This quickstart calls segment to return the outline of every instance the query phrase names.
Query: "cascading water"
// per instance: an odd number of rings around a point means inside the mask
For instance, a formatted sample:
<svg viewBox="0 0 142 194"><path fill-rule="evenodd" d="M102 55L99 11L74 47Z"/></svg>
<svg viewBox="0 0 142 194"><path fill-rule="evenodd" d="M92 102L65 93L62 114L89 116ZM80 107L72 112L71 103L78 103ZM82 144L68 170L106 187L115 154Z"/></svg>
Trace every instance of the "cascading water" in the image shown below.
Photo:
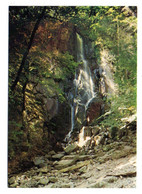
<svg viewBox="0 0 142 194"><path fill-rule="evenodd" d="M83 41L81 37L77 32L77 61L81 63L81 66L79 70L79 74L77 76L77 73L74 82L76 89L77 92L76 93L75 99L74 99L77 104L85 107L85 112L90 102L95 96L94 89L94 85L93 80L91 74L90 67L89 69L88 63L84 56L84 54Z"/></svg>
<svg viewBox="0 0 142 194"><path fill-rule="evenodd" d="M74 92L74 96L72 92L70 95L71 103L70 102L71 110L71 129L65 139L68 140L69 140L73 131L75 124L75 118L78 113L80 110L81 108L81 112L85 115L87 108L92 99L95 97L94 86L93 80L91 74L90 68L86 59L85 58L84 53L83 40L81 36L77 33L76 35L77 37L77 62L81 63L80 64L79 67L76 71L75 76L75 78L73 82L75 91Z"/></svg>
<svg viewBox="0 0 142 194"><path fill-rule="evenodd" d="M66 141L70 139L71 135L72 131L73 133L74 125L74 109L75 111L74 106L74 97L72 93L70 93L69 96L70 100L71 114L71 128L65 139Z"/></svg>

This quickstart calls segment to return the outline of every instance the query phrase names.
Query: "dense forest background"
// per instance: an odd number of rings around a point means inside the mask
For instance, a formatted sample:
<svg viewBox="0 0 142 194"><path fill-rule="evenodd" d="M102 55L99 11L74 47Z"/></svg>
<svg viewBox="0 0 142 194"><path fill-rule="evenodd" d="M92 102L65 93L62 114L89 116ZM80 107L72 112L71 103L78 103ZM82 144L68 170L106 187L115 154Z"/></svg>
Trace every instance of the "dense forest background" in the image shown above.
<svg viewBox="0 0 142 194"><path fill-rule="evenodd" d="M136 113L137 69L137 8L133 6L76 6L71 7L65 6L57 6L39 7L33 6L29 7L21 6L9 6L9 88L8 111L8 145L9 171L16 165L16 168L27 165L34 156L44 154L53 149L60 150L61 143L70 129L70 110L68 94L71 89L76 70L81 65L77 62L76 49L76 33L79 33L83 38L89 44L86 48L86 58L90 60L92 73L95 68L101 64L103 59L107 60L107 64L111 63L111 71L114 77L114 81L116 88L116 92L106 92L101 100L105 101L106 106L105 112L110 111L106 118L97 121L101 126L109 130L112 138L118 139L116 129L119 130L124 124L126 118ZM91 125L97 125L96 116ZM76 125L76 130L80 130L80 126ZM104 116L99 113L98 118ZM87 50L88 47L92 50Z"/></svg>

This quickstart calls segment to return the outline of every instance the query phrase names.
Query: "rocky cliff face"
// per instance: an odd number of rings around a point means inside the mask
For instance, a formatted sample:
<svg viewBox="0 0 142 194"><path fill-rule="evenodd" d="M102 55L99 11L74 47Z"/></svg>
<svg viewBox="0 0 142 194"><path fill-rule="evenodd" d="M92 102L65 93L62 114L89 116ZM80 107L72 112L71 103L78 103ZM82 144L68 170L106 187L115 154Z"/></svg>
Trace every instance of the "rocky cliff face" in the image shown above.
<svg viewBox="0 0 142 194"><path fill-rule="evenodd" d="M17 158L25 156L28 158L26 162L30 161L32 156L43 153L40 152L46 152L54 148L55 150L62 149L60 144L69 132L75 131L75 133L81 129L83 125L89 125L102 114L105 112L106 105L103 99L108 93L112 93L114 90L113 78L112 73L112 68L108 68L108 63L112 64L110 59L109 63L106 58L107 56L102 51L102 59L99 65L95 56L95 45L90 41L82 37L79 38L80 43L77 43L76 29L71 25L59 22L55 23L49 22L47 23L42 23L39 28L29 55L29 59L34 54L36 49L38 48L43 52L51 53L55 56L68 50L80 64L76 70L76 74L75 77L71 76L67 78L63 81L59 79L54 80L50 78L47 81L48 89L41 82L40 77L35 76L30 77L23 90L23 100L22 114L20 122L22 122L22 129L23 131L20 136L20 149L18 147ZM54 89L55 86L61 88L65 95L64 101L61 101L58 94ZM51 67L51 69L56 65L56 61L51 56L47 61ZM10 124L8 129L12 130L13 126ZM17 132L19 129L17 125ZM69 136L70 139L71 132ZM22 158L21 161L23 163Z"/></svg>
<svg viewBox="0 0 142 194"><path fill-rule="evenodd" d="M24 167L24 160L26 165L26 166L30 165L31 158L35 155L39 155L52 149L56 149L61 150L60 145L57 141L62 141L69 130L70 126L70 107L67 100L66 95L68 91L71 86L72 79L71 74L69 79L65 79L63 81L57 77L55 80L51 77L44 81L46 84L42 84L42 78L39 73L34 71L34 66L37 65L46 73L46 69L51 72L56 65L56 56L59 56L61 52L63 54L67 51L71 53L75 53L74 29L71 25L60 22L54 23L50 21L41 23L38 29L32 46L28 57L30 70L28 70L31 74L21 90L22 86L18 85L21 97L22 105L18 107L17 115L15 116L9 113L9 169L15 168L15 164L18 168L18 163L21 163ZM64 100L60 99L59 92L65 92L65 96ZM14 145L12 140L16 138L16 142ZM18 123L13 128L13 122ZM52 55L55 55L53 60ZM15 111L13 106L13 112ZM56 71L59 72L58 68ZM61 90L58 92L59 88ZM44 55L42 60L42 56ZM39 63L43 63L43 65Z"/></svg>
<svg viewBox="0 0 142 194"><path fill-rule="evenodd" d="M76 43L77 51L77 60L78 60L80 64L77 69L76 71L76 75L74 79L74 93L72 92L74 103L74 115L75 113L74 120L74 125L75 129L81 129L83 125L87 125L90 124L99 117L107 111L108 107L106 100L110 96L116 94L117 90L117 86L114 83L113 77L113 73L114 69L113 68L112 63L114 59L107 50L103 49L105 50L100 51L100 60L97 59L95 44L86 38L82 37L78 34L77 35L77 45Z"/></svg>

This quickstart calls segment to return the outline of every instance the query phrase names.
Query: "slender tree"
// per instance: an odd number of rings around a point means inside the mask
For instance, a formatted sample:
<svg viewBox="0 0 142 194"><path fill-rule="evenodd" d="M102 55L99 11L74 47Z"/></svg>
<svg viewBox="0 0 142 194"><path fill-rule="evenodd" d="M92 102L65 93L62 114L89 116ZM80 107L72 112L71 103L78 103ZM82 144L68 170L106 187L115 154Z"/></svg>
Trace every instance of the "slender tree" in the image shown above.
<svg viewBox="0 0 142 194"><path fill-rule="evenodd" d="M13 92L20 78L21 73L25 64L27 57L29 53L29 51L32 45L36 32L39 26L40 22L44 16L46 9L46 7L44 7L36 22L32 32L31 35L28 45L28 46L23 56L21 64L18 70L16 78L13 83L11 87L11 89Z"/></svg>

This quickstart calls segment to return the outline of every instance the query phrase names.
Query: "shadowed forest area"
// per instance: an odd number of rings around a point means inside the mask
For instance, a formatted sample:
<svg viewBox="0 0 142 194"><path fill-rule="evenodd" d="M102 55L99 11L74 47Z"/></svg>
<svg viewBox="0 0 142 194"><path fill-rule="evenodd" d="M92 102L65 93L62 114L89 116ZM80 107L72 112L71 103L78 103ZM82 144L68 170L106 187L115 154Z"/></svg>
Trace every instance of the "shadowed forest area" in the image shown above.
<svg viewBox="0 0 142 194"><path fill-rule="evenodd" d="M8 108L8 186L16 188L32 188L36 187L41 188L113 188L130 188L136 186L136 125L137 121L136 110L137 74L137 7L133 6L18 6L9 6L9 53Z"/></svg>

